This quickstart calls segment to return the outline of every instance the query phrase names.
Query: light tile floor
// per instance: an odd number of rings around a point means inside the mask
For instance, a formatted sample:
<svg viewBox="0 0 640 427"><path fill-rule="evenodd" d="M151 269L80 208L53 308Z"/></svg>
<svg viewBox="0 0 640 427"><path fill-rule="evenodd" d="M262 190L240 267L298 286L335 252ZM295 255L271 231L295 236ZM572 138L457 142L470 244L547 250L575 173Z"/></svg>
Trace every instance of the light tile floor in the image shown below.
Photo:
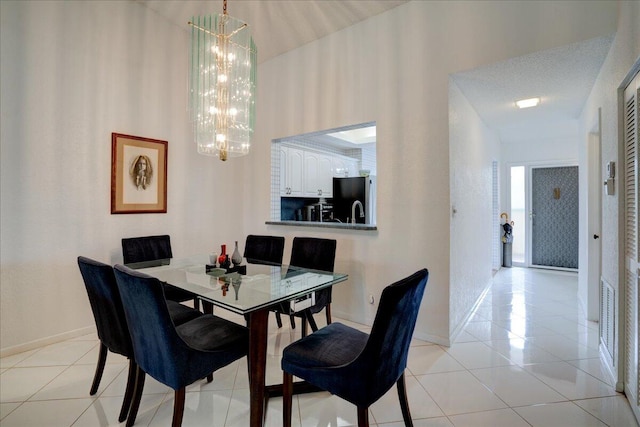
<svg viewBox="0 0 640 427"><path fill-rule="evenodd" d="M506 426L576 427L581 426L637 426L625 397L614 391L599 362L597 324L585 320L576 298L577 278L575 274L540 270L513 268L499 270L489 291L466 328L450 348L418 340L413 341L408 361L407 386L414 426ZM117 418L126 380L126 359L110 353L99 390L95 398L88 395L98 353L98 338L93 334L0 359L0 426L118 426ZM188 388L183 426L248 426L249 397L245 358L217 372L212 383L200 382ZM356 411L353 406L327 393L294 396L294 425L301 427L341 427L356 425ZM148 377L136 426L165 426L171 423L173 391ZM282 349L299 335L299 330L290 330L287 322L279 331L272 318L270 324L267 383L282 382L279 361ZM372 426L395 427L403 425L396 392L394 388L370 408ZM281 426L281 399L272 399L268 405L267 426ZM366 326L343 322L366 331Z"/></svg>

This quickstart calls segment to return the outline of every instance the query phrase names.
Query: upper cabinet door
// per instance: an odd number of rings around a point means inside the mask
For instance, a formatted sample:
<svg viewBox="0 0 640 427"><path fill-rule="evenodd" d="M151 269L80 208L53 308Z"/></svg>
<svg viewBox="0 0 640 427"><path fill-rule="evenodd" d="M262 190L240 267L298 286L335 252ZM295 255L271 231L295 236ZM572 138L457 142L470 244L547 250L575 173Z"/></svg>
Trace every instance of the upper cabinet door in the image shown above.
<svg viewBox="0 0 640 427"><path fill-rule="evenodd" d="M281 144L280 149L280 194L283 198L289 196L290 186L289 188L288 173L288 147L282 146Z"/></svg>
<svg viewBox="0 0 640 427"><path fill-rule="evenodd" d="M310 152L305 152L304 157L304 197L321 197L320 192L320 188L318 179L319 169L319 154Z"/></svg>
<svg viewBox="0 0 640 427"><path fill-rule="evenodd" d="M302 197L303 192L303 175L304 153L302 150L290 148L288 158L288 169L289 185L291 189L290 194L292 196Z"/></svg>
<svg viewBox="0 0 640 427"><path fill-rule="evenodd" d="M320 153L310 152L304 152L304 197L332 197L332 182L333 177L332 166L332 157Z"/></svg>
<svg viewBox="0 0 640 427"><path fill-rule="evenodd" d="M283 197L303 197L303 171L304 153L302 150L290 147L281 146L280 171L280 195Z"/></svg>
<svg viewBox="0 0 640 427"><path fill-rule="evenodd" d="M318 163L318 185L320 192L320 196L329 198L333 197L332 191L333 189L333 181L332 158L324 155L320 155Z"/></svg>

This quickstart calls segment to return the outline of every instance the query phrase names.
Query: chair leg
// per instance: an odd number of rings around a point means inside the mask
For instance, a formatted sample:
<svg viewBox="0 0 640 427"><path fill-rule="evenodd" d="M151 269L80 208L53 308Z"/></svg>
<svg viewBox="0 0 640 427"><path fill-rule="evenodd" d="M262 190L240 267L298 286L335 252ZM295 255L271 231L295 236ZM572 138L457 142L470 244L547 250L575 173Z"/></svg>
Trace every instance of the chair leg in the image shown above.
<svg viewBox="0 0 640 427"><path fill-rule="evenodd" d="M118 420L119 422L123 422L127 417L130 410L133 395L135 387L137 369L137 365L133 359L129 359L129 365L128 376L125 393L121 409Z"/></svg>
<svg viewBox="0 0 640 427"><path fill-rule="evenodd" d="M327 326L328 325L332 323L331 310L331 305L330 303L326 305L325 310Z"/></svg>
<svg viewBox="0 0 640 427"><path fill-rule="evenodd" d="M209 302L203 300L202 303L202 312L206 314L213 314L213 304Z"/></svg>
<svg viewBox="0 0 640 427"><path fill-rule="evenodd" d="M294 315L290 315L289 317L290 319L291 329L295 329L296 326L295 321L295 317Z"/></svg>
<svg viewBox="0 0 640 427"><path fill-rule="evenodd" d="M184 411L185 401L185 393L186 389L187 388L183 387L175 391L174 407L172 427L181 427Z"/></svg>
<svg viewBox="0 0 640 427"><path fill-rule="evenodd" d="M199 310L200 305L199 302L200 300L196 297L194 297L194 309Z"/></svg>
<svg viewBox="0 0 640 427"><path fill-rule="evenodd" d="M293 383L293 375L289 373L283 371L283 427L291 427L292 417L292 405Z"/></svg>
<svg viewBox="0 0 640 427"><path fill-rule="evenodd" d="M104 365L105 366L108 349L102 342L100 345L99 356L94 377L90 391L90 395L95 395L99 386L104 369Z"/></svg>
<svg viewBox="0 0 640 427"><path fill-rule="evenodd" d="M307 310L305 314L306 319L307 319L313 333L314 332L318 330L318 329L317 325L314 318L313 319L313 315L310 310Z"/></svg>
<svg viewBox="0 0 640 427"><path fill-rule="evenodd" d="M369 427L368 411L368 407L362 407L358 406L357 408L358 422L358 427Z"/></svg>
<svg viewBox="0 0 640 427"><path fill-rule="evenodd" d="M304 338L307 334L307 330L308 324L306 316L302 316L301 319L301 324L302 322L301 329L302 331L301 336Z"/></svg>
<svg viewBox="0 0 640 427"><path fill-rule="evenodd" d="M278 327L278 328L282 328L282 321L280 312L275 312L276 320Z"/></svg>
<svg viewBox="0 0 640 427"><path fill-rule="evenodd" d="M404 422L406 427L413 427L412 419L411 418L407 396L406 389L405 377L403 372L397 382L397 386L398 394Z"/></svg>
<svg viewBox="0 0 640 427"><path fill-rule="evenodd" d="M133 398L131 403L131 407L127 418L126 427L131 427L135 422L141 399L142 393L144 387L145 375L144 371L137 365L136 372L136 376L134 392Z"/></svg>

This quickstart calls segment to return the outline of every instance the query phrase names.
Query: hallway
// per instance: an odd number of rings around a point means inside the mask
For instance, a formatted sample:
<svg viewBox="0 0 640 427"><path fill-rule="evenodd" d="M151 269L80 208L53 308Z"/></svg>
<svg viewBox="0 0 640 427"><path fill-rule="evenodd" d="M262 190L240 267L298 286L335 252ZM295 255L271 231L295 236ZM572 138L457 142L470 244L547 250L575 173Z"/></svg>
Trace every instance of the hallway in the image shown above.
<svg viewBox="0 0 640 427"><path fill-rule="evenodd" d="M507 427L530 426L555 427L610 426L627 427L637 425L625 397L615 391L602 371L598 356L598 325L584 320L576 298L577 274L533 269L514 268L500 270L474 316L451 348L416 340L412 343L408 362L407 385L412 416L416 427L435 426L503 426ZM0 426L96 426L119 425L116 419L126 383L126 360L110 352L100 388L95 398L88 395L98 353L98 338L93 334L0 359ZM183 426L248 426L248 385L245 359L216 372L213 383L199 382L187 389ZM344 427L356 424L356 408L325 392L295 397L293 419L296 426ZM147 377L145 391L136 425L164 426L170 424L173 400L172 390ZM270 324L267 383L281 382L279 362L282 349L299 335L299 330L290 330L287 321L282 329L277 329L272 317ZM370 409L372 426L399 427L403 425L395 387ZM267 426L281 426L281 399L271 399L268 406ZM365 326L343 322L367 331Z"/></svg>

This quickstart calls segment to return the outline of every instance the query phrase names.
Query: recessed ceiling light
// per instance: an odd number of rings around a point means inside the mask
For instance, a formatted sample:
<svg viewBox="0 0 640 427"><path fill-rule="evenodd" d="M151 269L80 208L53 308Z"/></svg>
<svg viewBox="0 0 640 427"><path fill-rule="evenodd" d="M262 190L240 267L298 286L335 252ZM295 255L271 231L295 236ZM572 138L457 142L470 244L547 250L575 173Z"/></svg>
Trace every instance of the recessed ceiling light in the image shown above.
<svg viewBox="0 0 640 427"><path fill-rule="evenodd" d="M517 101L516 100L516 104L520 109L525 108L534 107L538 105L540 101L540 98L535 98L525 99Z"/></svg>

